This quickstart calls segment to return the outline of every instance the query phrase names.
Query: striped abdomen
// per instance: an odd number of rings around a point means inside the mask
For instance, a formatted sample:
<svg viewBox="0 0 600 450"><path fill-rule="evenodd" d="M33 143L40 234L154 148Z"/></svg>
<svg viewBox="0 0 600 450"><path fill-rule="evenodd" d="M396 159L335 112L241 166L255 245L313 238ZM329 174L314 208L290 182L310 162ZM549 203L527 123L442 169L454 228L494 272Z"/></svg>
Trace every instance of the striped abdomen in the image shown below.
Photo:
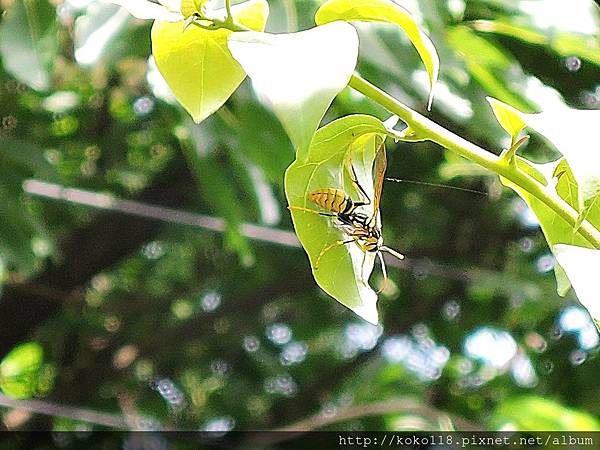
<svg viewBox="0 0 600 450"><path fill-rule="evenodd" d="M308 199L325 209L338 214L348 214L355 208L352 200L342 189L327 188L314 191L308 194Z"/></svg>

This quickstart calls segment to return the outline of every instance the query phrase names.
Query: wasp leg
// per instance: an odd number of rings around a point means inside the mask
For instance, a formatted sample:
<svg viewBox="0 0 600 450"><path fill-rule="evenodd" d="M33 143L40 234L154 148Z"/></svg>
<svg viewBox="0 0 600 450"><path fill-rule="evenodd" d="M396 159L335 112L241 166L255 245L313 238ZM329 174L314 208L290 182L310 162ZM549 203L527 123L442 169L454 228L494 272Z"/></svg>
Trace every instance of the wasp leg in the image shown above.
<svg viewBox="0 0 600 450"><path fill-rule="evenodd" d="M335 214L322 212L308 208L301 207L297 206L288 206L288 209L292 210L296 210L313 213L318 215L330 217L335 217L339 214Z"/></svg>
<svg viewBox="0 0 600 450"><path fill-rule="evenodd" d="M363 252L363 260L361 266L361 279L364 279L364 267L366 262L367 250L363 248L364 247L359 245L359 246Z"/></svg>
<svg viewBox="0 0 600 450"><path fill-rule="evenodd" d="M335 247L347 244L354 242L357 242L353 239L349 239L351 240L340 240L336 241L329 245L323 248L318 257L315 264L315 268L317 271L321 259L324 255L326 253Z"/></svg>
<svg viewBox="0 0 600 450"><path fill-rule="evenodd" d="M355 170L354 166L350 163L351 171L351 180L353 184L357 187L362 194L366 200L361 200L357 202L353 202L355 206L362 206L371 204L371 201L368 195L364 189L360 184L358 180L358 177Z"/></svg>
<svg viewBox="0 0 600 450"><path fill-rule="evenodd" d="M362 206L371 204L371 201L368 195L364 189L360 184L354 167L352 163L352 156L350 152L346 159L345 164L349 165L351 170L349 171L351 180L354 186L355 185L366 200L361 199L357 202L353 202L355 206Z"/></svg>
<svg viewBox="0 0 600 450"><path fill-rule="evenodd" d="M398 259L401 260L402 260L406 257L404 255L386 246L381 246L379 250L385 252L386 252L392 255Z"/></svg>
<svg viewBox="0 0 600 450"><path fill-rule="evenodd" d="M385 290L388 285L389 281L388 280L387 272L383 256L381 251L378 251L377 254L379 258L381 266L382 273L383 275L383 282L381 287L377 292L378 294Z"/></svg>

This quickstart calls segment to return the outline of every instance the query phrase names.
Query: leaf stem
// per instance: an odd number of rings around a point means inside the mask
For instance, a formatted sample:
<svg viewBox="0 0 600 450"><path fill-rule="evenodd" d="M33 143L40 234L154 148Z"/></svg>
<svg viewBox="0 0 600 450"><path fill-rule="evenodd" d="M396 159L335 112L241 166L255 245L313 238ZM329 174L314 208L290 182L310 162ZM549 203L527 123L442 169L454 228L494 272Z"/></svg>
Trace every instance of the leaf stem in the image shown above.
<svg viewBox="0 0 600 450"><path fill-rule="evenodd" d="M242 25L238 24L233 21L229 22L226 20L221 20L213 18L202 17L197 20L192 20L190 24L206 30L212 31L220 29L227 29L235 32L239 32L252 31L252 30ZM208 21L208 24L203 24L202 21Z"/></svg>
<svg viewBox="0 0 600 450"><path fill-rule="evenodd" d="M567 222L591 244L596 248L600 248L600 231L587 221L583 222L579 228L576 227L578 216L578 212L556 194L545 188L541 183L510 165L497 156L455 134L410 108L355 73L351 78L349 86L378 103L403 120L417 137L430 140L455 153L478 164L483 167L505 178L537 198Z"/></svg>
<svg viewBox="0 0 600 450"><path fill-rule="evenodd" d="M208 16L202 13L198 13L194 16L192 16L190 24L192 24L202 29L213 31L224 28L236 32L252 31L251 29L236 22L232 14L231 7L231 0L226 0L225 2L226 16L224 20ZM207 24L201 23L206 21L210 23Z"/></svg>
<svg viewBox="0 0 600 450"><path fill-rule="evenodd" d="M233 25L234 23L234 21L231 10L231 0L225 0L225 5L227 17L226 16L225 22L226 24Z"/></svg>

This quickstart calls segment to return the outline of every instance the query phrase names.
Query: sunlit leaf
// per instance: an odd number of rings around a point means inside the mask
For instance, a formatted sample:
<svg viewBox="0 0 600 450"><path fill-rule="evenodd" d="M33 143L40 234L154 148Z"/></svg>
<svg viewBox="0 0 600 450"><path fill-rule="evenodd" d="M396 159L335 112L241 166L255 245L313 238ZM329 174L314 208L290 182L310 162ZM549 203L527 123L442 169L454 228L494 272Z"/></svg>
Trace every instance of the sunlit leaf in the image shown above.
<svg viewBox="0 0 600 450"><path fill-rule="evenodd" d="M600 122L600 111L594 110L578 110L560 106L540 113L530 114L523 113L497 100L488 98L500 123L511 135L515 139L515 132L523 128L525 124L535 130L543 136L564 156L576 180L578 196L576 201L572 206L579 211L578 227L589 214L591 208L595 207L600 195L600 156L597 127Z"/></svg>
<svg viewBox="0 0 600 450"><path fill-rule="evenodd" d="M518 89L513 87L515 80L521 81L526 78L517 62L502 48L477 35L474 31L465 26L459 25L447 30L447 44L462 57L470 74L489 95L512 105L521 110L531 110L531 105Z"/></svg>
<svg viewBox="0 0 600 450"><path fill-rule="evenodd" d="M18 80L37 90L48 90L51 84L51 69L58 50L58 42L55 24L55 10L46 0L21 0L12 3L0 25L0 52L4 68Z"/></svg>
<svg viewBox="0 0 600 450"><path fill-rule="evenodd" d="M515 429L519 431L596 431L600 430L600 424L595 417L587 413L566 407L559 403L549 399L535 396L523 396L505 400L500 403L492 417L493 426L497 429L506 428Z"/></svg>
<svg viewBox="0 0 600 450"><path fill-rule="evenodd" d="M598 326L600 325L600 297L598 294L598 269L600 266L600 250L568 245L559 244L553 247L553 251L559 263L564 270L574 289L578 299L586 308Z"/></svg>
<svg viewBox="0 0 600 450"><path fill-rule="evenodd" d="M96 4L92 5L86 9L86 13L78 18L75 23L73 40L74 46L74 55L78 63L84 65L92 65L98 62L99 59L106 54L107 49L121 36L131 18L125 10L114 5L108 4Z"/></svg>
<svg viewBox="0 0 600 450"><path fill-rule="evenodd" d="M126 9L130 14L139 19L149 20L152 19L170 22L176 22L181 21L183 17L178 8L176 8L168 4L165 6L165 2L160 2L163 4L159 4L146 0L102 0L104 1L119 5Z"/></svg>
<svg viewBox="0 0 600 450"><path fill-rule="evenodd" d="M181 0L181 12L184 17L188 17L196 13L200 13L209 0Z"/></svg>
<svg viewBox="0 0 600 450"><path fill-rule="evenodd" d="M586 36L582 34L578 34L565 32L558 29L549 34L532 29L531 27L505 20L476 20L469 25L477 31L492 33L506 36L526 42L530 44L548 46L559 55L564 57L575 56L600 66L600 44L594 36Z"/></svg>
<svg viewBox="0 0 600 450"><path fill-rule="evenodd" d="M544 44L548 41L545 35L528 27L522 26L523 27L516 26L510 23L499 20L477 20L469 23L469 26L477 31L494 33L507 35L534 44Z"/></svg>
<svg viewBox="0 0 600 450"><path fill-rule="evenodd" d="M9 352L5 357L0 364L0 389L7 395L16 398L28 398L35 394L37 382L37 376L42 366L43 360L43 348L36 342L30 342L18 346Z"/></svg>
<svg viewBox="0 0 600 450"><path fill-rule="evenodd" d="M301 32L279 35L249 32L235 33L229 39L229 47L233 55L252 79L254 89L263 100L270 105L289 135L301 159L305 155L313 135L334 97L347 85L355 67L358 53L358 38L354 27L342 22L337 22Z"/></svg>
<svg viewBox="0 0 600 450"><path fill-rule="evenodd" d="M434 88L439 72L439 58L435 47L430 39L421 29L410 13L399 5L389 0L328 0L318 10L315 17L315 22L319 25L339 20L352 21L371 21L382 22L397 25L405 31L419 54L426 68L429 77L430 87L430 95L427 103L429 109L433 100Z"/></svg>
<svg viewBox="0 0 600 450"><path fill-rule="evenodd" d="M552 250L556 244L565 244L583 247L591 248L591 244L577 232L575 228L558 215L555 211L545 205L542 201L505 179L501 178L502 183L514 190L522 197L537 217L547 242ZM517 162L519 169L546 185L546 189L552 189L573 208L577 207L578 191L577 182L566 160L563 158L554 162L543 164L535 164L517 156ZM561 266L555 266L558 287L557 291L561 295L565 295L570 285ZM596 227L600 229L600 205L594 204L587 214L587 220Z"/></svg>
<svg viewBox="0 0 600 450"><path fill-rule="evenodd" d="M578 110L564 107L535 114L524 114L523 117L528 126L534 129L548 140L567 160L579 187L578 201L576 207L581 213L600 193L600 148L598 127L600 123L600 110Z"/></svg>
<svg viewBox="0 0 600 450"><path fill-rule="evenodd" d="M520 112L510 106L491 97L486 97L487 100L490 104L497 119L500 124L511 137L514 143L519 134L526 126L526 125L521 116Z"/></svg>
<svg viewBox="0 0 600 450"><path fill-rule="evenodd" d="M351 198L358 199L357 188L352 184L347 163L350 155L360 184L373 200L373 164L376 152L386 134L386 130L382 122L372 116L354 115L339 119L318 130L305 158L299 158L286 170L285 189L289 206L306 208L318 211L319 207L308 201L308 194L313 191L325 188L339 188L350 194ZM296 232L309 257L314 278L323 290L366 320L375 324L379 321L376 307L377 295L367 283L374 266L375 253L364 254L355 244L338 245L323 254L317 267L317 260L326 247L344 238L344 234L333 226L332 219L315 214L290 208ZM372 214L372 206L364 208L363 213Z"/></svg>
<svg viewBox="0 0 600 450"><path fill-rule="evenodd" d="M175 23L156 21L152 29L152 47L157 66L178 100L190 114L195 122L199 123L223 105L243 80L245 76L244 71L231 55L227 47L227 38L232 32L226 29L207 30L191 25L184 30L184 22ZM264 29L268 14L268 5L266 0L251 0L232 8L232 14L237 22L251 29L260 31Z"/></svg>

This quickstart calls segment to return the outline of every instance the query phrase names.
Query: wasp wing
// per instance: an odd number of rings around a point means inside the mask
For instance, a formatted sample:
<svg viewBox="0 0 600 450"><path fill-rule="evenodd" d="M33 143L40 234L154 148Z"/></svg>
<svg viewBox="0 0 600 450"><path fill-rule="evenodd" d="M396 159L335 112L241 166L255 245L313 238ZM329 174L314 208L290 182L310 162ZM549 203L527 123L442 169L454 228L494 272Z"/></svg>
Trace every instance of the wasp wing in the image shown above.
<svg viewBox="0 0 600 450"><path fill-rule="evenodd" d="M387 164L386 149L382 139L377 149L374 164L374 205L373 214L376 216L379 210L380 201Z"/></svg>

